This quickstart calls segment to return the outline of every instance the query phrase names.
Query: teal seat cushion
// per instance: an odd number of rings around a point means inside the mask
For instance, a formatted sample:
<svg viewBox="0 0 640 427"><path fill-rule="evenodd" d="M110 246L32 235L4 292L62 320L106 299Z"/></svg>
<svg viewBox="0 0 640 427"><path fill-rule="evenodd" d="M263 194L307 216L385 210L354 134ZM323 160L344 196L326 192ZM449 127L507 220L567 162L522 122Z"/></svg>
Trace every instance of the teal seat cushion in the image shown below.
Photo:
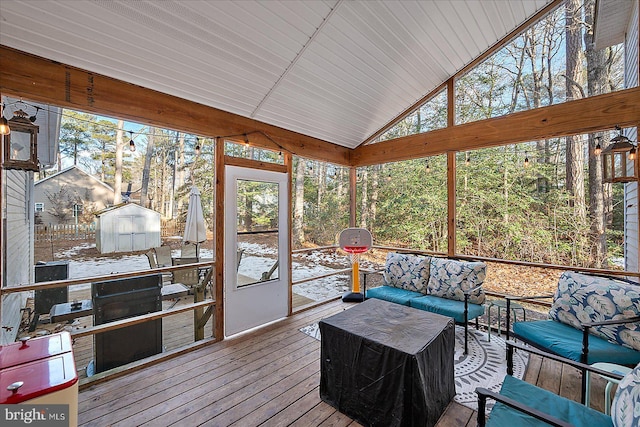
<svg viewBox="0 0 640 427"><path fill-rule="evenodd" d="M571 400L567 399L523 381L507 375L504 380L500 393L502 395L508 397L528 406L572 424L577 427L608 427L613 426L611 417ZM486 427L512 427L547 426L550 425L505 405L497 401L489 416Z"/></svg>
<svg viewBox="0 0 640 427"><path fill-rule="evenodd" d="M456 300L452 300L429 295L425 296L421 296L410 300L410 306L416 308L454 318L457 323L465 323L464 314L464 302ZM468 305L468 321L484 314L484 306L470 303Z"/></svg>
<svg viewBox="0 0 640 427"><path fill-rule="evenodd" d="M384 285L379 287L367 289L366 292L366 297L379 299L407 306L410 306L409 301L414 298L422 296L423 294L419 292L410 291L405 289Z"/></svg>
<svg viewBox="0 0 640 427"><path fill-rule="evenodd" d="M549 351L575 361L581 361L583 332L568 325L550 320L542 320L540 321L517 322L513 323L513 332L524 340ZM640 352L608 341L593 335L589 335L589 348L587 363L606 362L624 365L635 365L640 362Z"/></svg>

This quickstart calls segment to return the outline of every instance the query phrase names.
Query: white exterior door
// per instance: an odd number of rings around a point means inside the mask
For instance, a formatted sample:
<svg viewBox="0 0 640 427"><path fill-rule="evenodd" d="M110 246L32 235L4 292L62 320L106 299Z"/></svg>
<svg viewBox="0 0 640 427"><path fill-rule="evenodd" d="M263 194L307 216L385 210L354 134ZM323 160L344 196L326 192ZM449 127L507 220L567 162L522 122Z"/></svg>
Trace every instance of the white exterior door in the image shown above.
<svg viewBox="0 0 640 427"><path fill-rule="evenodd" d="M225 173L225 281L224 287L225 301L225 336L230 336L284 317L288 314L289 304L289 270L288 259L289 251L288 174L230 166L226 166Z"/></svg>

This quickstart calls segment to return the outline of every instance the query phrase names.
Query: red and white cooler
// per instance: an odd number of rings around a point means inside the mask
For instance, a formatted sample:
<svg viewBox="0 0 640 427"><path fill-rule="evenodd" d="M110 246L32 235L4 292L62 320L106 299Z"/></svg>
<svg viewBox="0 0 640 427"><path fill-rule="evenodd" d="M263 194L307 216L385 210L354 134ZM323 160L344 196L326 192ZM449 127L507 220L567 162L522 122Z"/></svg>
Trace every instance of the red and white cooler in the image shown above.
<svg viewBox="0 0 640 427"><path fill-rule="evenodd" d="M69 426L77 426L78 400L78 377L73 356L71 336L67 331L56 334L25 340L0 347L0 404L69 404Z"/></svg>

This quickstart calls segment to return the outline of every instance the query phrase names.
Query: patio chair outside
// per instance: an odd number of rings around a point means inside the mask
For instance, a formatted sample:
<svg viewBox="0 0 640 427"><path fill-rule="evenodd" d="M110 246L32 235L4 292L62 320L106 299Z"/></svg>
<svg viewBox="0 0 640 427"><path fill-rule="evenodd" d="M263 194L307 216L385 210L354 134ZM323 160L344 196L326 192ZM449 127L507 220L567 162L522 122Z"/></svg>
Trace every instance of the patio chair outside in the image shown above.
<svg viewBox="0 0 640 427"><path fill-rule="evenodd" d="M145 255L148 259L150 268L153 269L154 269L158 268L158 264L157 264L155 256L155 252L153 250L149 250L149 251L145 253Z"/></svg>
<svg viewBox="0 0 640 427"><path fill-rule="evenodd" d="M173 283L180 283L187 286L191 288L199 284L199 271L198 267L176 270L173 273ZM174 258L173 261L173 266L190 264L199 262L197 258Z"/></svg>
<svg viewBox="0 0 640 427"><path fill-rule="evenodd" d="M190 243L182 245L181 250L181 258L198 258L198 250L197 245L192 243Z"/></svg>
<svg viewBox="0 0 640 427"><path fill-rule="evenodd" d="M157 267L163 267L172 266L171 246L163 245L162 246L154 248L155 253L156 257Z"/></svg>

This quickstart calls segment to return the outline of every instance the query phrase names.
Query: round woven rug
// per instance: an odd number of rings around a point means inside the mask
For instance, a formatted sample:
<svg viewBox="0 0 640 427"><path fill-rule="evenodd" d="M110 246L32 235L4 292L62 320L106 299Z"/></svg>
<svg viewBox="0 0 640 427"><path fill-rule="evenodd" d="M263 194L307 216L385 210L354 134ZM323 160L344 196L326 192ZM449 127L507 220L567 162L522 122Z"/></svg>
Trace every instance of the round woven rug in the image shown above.
<svg viewBox="0 0 640 427"><path fill-rule="evenodd" d="M456 326L454 363L456 392L454 400L459 403L477 411L477 395L475 391L477 387L483 387L496 392L499 391L506 373L506 364L505 341L502 337L491 335L491 341L487 341L487 333L476 330L473 326L469 326L468 345L468 354L464 355L464 327ZM513 376L522 379L524 375L528 359L527 353L515 351L514 356L514 372ZM299 329L300 331L320 341L319 326L315 323ZM487 400L487 413L493 407L493 401Z"/></svg>
<svg viewBox="0 0 640 427"><path fill-rule="evenodd" d="M506 372L506 359L505 340L501 337L492 334L490 343L487 339L487 332L478 331L470 325L468 333L468 354L464 355L464 328L456 325L456 341L454 359L454 363L456 391L455 401L477 411L477 395L474 390L478 387L483 387L499 393ZM528 359L527 353L515 351L514 356L514 371L513 376L522 379L524 375ZM494 401L488 400L487 405L488 411L493 405Z"/></svg>

